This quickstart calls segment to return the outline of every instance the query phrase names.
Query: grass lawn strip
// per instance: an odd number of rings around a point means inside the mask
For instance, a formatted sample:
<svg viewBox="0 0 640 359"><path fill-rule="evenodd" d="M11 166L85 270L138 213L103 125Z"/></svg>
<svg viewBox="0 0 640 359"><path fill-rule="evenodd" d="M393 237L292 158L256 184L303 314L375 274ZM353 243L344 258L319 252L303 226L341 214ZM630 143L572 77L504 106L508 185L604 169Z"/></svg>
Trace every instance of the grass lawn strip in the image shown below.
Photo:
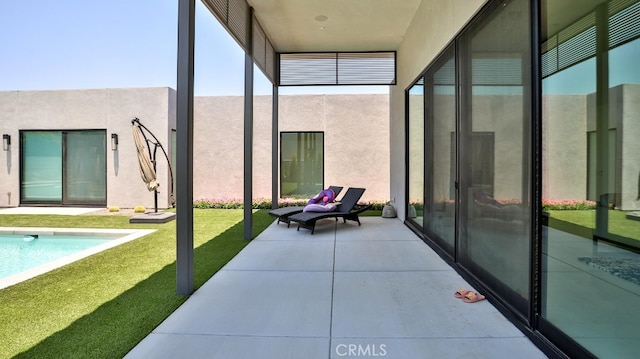
<svg viewBox="0 0 640 359"><path fill-rule="evenodd" d="M162 224L129 224L127 216L99 216L1 215L0 225L20 227L36 226L43 227L91 228L156 228L154 233L86 258L16 285L0 290L0 323L0 358L66 358L111 358L122 357L188 298L176 294L175 281L175 221ZM199 287L250 242L243 240L242 210L196 210L194 211L195 285ZM265 210L254 213L254 235L258 234L272 222Z"/></svg>
<svg viewBox="0 0 640 359"><path fill-rule="evenodd" d="M596 210L551 210L549 211L551 217L550 226L587 238L592 238L594 227L595 229L596 214ZM623 211L608 210L609 221L608 225L609 233L622 237L634 240L640 240L640 222L625 218L627 213ZM563 222L553 222L553 218Z"/></svg>

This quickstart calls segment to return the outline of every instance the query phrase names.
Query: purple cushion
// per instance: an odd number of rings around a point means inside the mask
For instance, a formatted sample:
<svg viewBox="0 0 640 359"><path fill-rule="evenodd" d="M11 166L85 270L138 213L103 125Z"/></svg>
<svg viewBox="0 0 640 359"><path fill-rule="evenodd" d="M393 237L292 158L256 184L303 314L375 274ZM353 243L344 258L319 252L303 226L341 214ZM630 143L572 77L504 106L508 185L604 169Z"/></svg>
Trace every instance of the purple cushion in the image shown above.
<svg viewBox="0 0 640 359"><path fill-rule="evenodd" d="M335 211L337 207L334 203L328 203L324 204L309 204L304 207L303 212L328 212Z"/></svg>
<svg viewBox="0 0 640 359"><path fill-rule="evenodd" d="M310 199L309 198L308 204L315 204L330 203L334 201L336 196L333 190L329 189L325 189Z"/></svg>

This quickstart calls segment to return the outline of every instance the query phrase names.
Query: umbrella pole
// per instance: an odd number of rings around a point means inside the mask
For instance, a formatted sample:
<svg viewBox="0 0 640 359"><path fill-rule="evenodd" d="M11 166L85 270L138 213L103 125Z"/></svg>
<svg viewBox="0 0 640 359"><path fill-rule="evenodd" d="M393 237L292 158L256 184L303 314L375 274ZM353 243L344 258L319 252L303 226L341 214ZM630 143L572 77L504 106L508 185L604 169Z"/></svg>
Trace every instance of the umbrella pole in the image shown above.
<svg viewBox="0 0 640 359"><path fill-rule="evenodd" d="M157 168L156 156L158 145L159 144L155 143L153 155L153 162L154 172L158 173L157 172ZM157 189L154 189L154 213L157 213L158 211L158 193L159 193Z"/></svg>

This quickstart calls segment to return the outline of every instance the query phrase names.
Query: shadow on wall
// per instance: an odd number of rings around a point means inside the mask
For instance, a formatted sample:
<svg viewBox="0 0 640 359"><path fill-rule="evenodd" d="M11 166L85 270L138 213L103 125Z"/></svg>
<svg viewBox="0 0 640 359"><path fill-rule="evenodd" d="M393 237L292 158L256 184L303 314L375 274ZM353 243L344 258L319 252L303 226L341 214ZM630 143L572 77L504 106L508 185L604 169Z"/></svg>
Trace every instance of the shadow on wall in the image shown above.
<svg viewBox="0 0 640 359"><path fill-rule="evenodd" d="M113 152L114 171L114 173L116 177L118 176L119 168L119 151L115 150L111 152Z"/></svg>
<svg viewBox="0 0 640 359"><path fill-rule="evenodd" d="M11 172L11 151L10 149L5 151L6 159L7 174L10 174Z"/></svg>

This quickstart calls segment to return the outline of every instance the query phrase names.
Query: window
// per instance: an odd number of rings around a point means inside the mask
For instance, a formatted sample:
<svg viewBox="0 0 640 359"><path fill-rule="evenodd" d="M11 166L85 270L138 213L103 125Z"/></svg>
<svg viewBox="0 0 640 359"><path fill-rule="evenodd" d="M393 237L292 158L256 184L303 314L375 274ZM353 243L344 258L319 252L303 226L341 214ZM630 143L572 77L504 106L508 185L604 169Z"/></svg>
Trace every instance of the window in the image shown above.
<svg viewBox="0 0 640 359"><path fill-rule="evenodd" d="M324 181L324 132L281 132L280 144L280 189L281 197L309 197L318 193L323 189Z"/></svg>

